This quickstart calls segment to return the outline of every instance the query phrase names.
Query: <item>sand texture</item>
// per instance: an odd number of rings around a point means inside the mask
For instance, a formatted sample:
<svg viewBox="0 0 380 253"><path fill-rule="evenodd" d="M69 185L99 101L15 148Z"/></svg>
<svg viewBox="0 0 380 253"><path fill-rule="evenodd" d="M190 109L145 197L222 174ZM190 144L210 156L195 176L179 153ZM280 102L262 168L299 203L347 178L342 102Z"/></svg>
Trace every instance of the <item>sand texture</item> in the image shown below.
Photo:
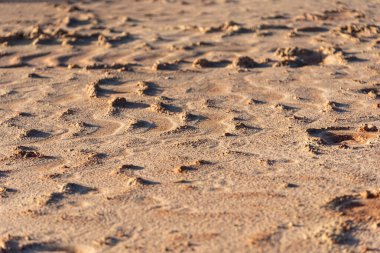
<svg viewBox="0 0 380 253"><path fill-rule="evenodd" d="M297 0L85 0L79 1L0 1L0 252L63 252L78 253L121 252L379 252L380 245L380 2L376 0L327 1Z"/></svg>

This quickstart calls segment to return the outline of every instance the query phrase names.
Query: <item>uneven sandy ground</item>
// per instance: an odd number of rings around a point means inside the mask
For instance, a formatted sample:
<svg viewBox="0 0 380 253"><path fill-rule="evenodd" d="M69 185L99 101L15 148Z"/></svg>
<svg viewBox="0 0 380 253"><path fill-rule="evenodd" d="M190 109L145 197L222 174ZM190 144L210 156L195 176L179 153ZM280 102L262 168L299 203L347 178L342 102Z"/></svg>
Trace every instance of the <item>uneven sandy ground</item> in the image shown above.
<svg viewBox="0 0 380 253"><path fill-rule="evenodd" d="M380 137L380 50L380 1L228 0L117 0L89 1L50 3L0 3L0 252L325 252L380 252Z"/></svg>

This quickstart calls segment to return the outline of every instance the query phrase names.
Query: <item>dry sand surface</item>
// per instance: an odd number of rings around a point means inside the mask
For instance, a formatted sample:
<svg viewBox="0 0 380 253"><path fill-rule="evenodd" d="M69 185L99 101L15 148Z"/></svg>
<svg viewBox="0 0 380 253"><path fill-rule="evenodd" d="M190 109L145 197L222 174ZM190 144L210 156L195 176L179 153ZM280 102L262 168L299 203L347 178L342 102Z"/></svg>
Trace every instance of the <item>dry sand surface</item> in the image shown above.
<svg viewBox="0 0 380 253"><path fill-rule="evenodd" d="M380 46L380 2L376 0L327 1L281 0L88 0L84 1L29 2L1 1L0 8L0 252L333 252L380 252Z"/></svg>

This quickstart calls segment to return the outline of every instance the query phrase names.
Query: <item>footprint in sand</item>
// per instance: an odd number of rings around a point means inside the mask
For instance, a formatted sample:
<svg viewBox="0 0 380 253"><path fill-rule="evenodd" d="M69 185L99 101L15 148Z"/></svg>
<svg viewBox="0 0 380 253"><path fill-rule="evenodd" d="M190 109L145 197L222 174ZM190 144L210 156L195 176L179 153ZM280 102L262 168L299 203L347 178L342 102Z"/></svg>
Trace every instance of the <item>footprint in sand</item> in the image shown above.
<svg viewBox="0 0 380 253"><path fill-rule="evenodd" d="M5 252L9 253L18 252L61 252L74 253L87 252L92 253L96 252L88 248L84 251L75 249L71 247L67 247L63 246L56 242L52 241L41 241L37 239L30 236L24 235L10 235L0 238L0 252Z"/></svg>
<svg viewBox="0 0 380 253"><path fill-rule="evenodd" d="M307 132L311 137L315 137L319 139L322 144L326 146L331 146L338 145L342 147L358 146L368 144L369 141L374 140L380 136L380 133L376 126L366 124L357 129L349 127L329 127L325 128L317 129L312 128L307 130Z"/></svg>
<svg viewBox="0 0 380 253"><path fill-rule="evenodd" d="M348 218L352 219L356 221L362 221L367 222L371 220L375 221L375 222L380 220L380 191L372 191L366 190L359 194L347 195L336 197L327 203L325 207L336 212L340 212L344 216Z"/></svg>
<svg viewBox="0 0 380 253"><path fill-rule="evenodd" d="M61 186L59 190L57 192L53 192L34 198L34 202L41 208L43 207L55 205L58 207L64 199L72 195L82 195L87 194L91 192L98 191L94 188L82 185L75 183L65 183L65 184Z"/></svg>

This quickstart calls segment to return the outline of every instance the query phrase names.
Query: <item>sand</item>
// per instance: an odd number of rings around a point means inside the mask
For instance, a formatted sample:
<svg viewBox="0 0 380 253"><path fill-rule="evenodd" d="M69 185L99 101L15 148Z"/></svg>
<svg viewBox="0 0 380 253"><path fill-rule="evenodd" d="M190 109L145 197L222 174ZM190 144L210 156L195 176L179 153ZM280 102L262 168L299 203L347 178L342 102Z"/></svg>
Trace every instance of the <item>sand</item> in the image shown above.
<svg viewBox="0 0 380 253"><path fill-rule="evenodd" d="M375 252L380 250L380 30L380 1L228 0L114 0L82 1L0 2L0 252L319 252Z"/></svg>

